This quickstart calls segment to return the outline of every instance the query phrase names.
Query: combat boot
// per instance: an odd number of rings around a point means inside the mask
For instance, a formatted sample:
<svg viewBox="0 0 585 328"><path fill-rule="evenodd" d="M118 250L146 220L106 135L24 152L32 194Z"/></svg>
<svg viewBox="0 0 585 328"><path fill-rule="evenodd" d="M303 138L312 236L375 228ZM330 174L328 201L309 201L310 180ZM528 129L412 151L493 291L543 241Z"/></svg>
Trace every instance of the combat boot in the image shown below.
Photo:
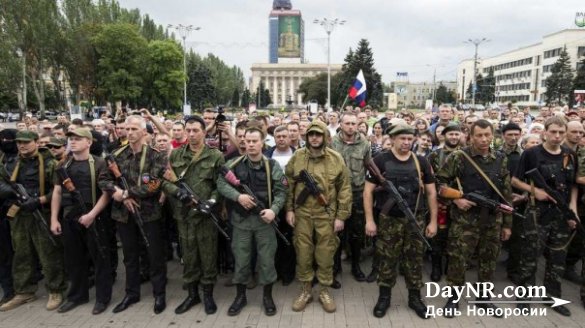
<svg viewBox="0 0 585 328"><path fill-rule="evenodd" d="M275 315L277 311L272 296L272 284L268 284L263 287L263 301L264 311L267 316L271 316Z"/></svg>
<svg viewBox="0 0 585 328"><path fill-rule="evenodd" d="M195 305L200 303L201 301L198 291L198 287L197 283L193 283L189 285L188 286L188 295L186 299L175 309L175 314L180 314L184 313L189 310L189 309Z"/></svg>
<svg viewBox="0 0 585 328"><path fill-rule="evenodd" d="M476 303L475 305L476 307L486 309L486 310L491 309L490 313L493 313L493 316L497 318L502 318L503 316L503 311L499 313L495 310L499 309L497 306L492 303L489 302L491 298L488 297L484 298L478 298L475 300L481 301L486 303Z"/></svg>
<svg viewBox="0 0 585 328"><path fill-rule="evenodd" d="M581 276L576 272L575 265L567 265L563 275L563 278L572 282L576 284L582 284L583 280Z"/></svg>
<svg viewBox="0 0 585 328"><path fill-rule="evenodd" d="M418 289L409 289L409 297L408 306L415 311L415 312L420 318L424 319L428 319L427 312L427 307L422 300L420 296L420 290Z"/></svg>
<svg viewBox="0 0 585 328"><path fill-rule="evenodd" d="M319 300L322 305L322 307L325 312L332 313L336 311L336 306L335 302L333 298L330 294L328 288L325 286L321 286L319 296Z"/></svg>
<svg viewBox="0 0 585 328"><path fill-rule="evenodd" d="M351 272L355 280L359 282L362 282L366 280L365 274L362 271L360 267L360 262L361 252L359 240L352 240L350 241L351 247L351 257L352 267Z"/></svg>
<svg viewBox="0 0 585 328"><path fill-rule="evenodd" d="M292 306L292 310L296 312L303 311L308 303L312 302L313 299L312 294L312 283L310 282L303 282L300 294L294 299Z"/></svg>
<svg viewBox="0 0 585 328"><path fill-rule="evenodd" d="M61 304L63 301L63 296L61 293L57 292L58 293L49 293L49 297L47 302L46 309L50 311L57 309Z"/></svg>
<svg viewBox="0 0 585 328"><path fill-rule="evenodd" d="M391 300L391 288L386 286L380 286L379 289L379 296L376 304L373 310L373 313L375 317L380 318L384 317L387 311L390 306Z"/></svg>
<svg viewBox="0 0 585 328"><path fill-rule="evenodd" d="M447 318L453 318L455 315L455 311L460 309L459 308L459 303L454 301L457 299L456 296L451 296L443 308L444 317Z"/></svg>
<svg viewBox="0 0 585 328"><path fill-rule="evenodd" d="M433 282L438 282L441 280L442 272L442 257L440 254L436 254L431 256L432 260L432 271L430 277Z"/></svg>
<svg viewBox="0 0 585 328"><path fill-rule="evenodd" d="M36 300L36 296L33 294L16 294L13 298L8 301L0 306L0 311L6 311L11 310L19 306L33 301Z"/></svg>
<svg viewBox="0 0 585 328"><path fill-rule="evenodd" d="M213 314L217 311L217 307L213 297L214 284L205 284L201 287L203 287L203 300L205 312L207 314Z"/></svg>
<svg viewBox="0 0 585 328"><path fill-rule="evenodd" d="M243 308L247 305L246 288L247 286L243 284L237 284L236 286L237 290L237 294L232 304L228 310L228 315L231 316L235 316L239 314Z"/></svg>

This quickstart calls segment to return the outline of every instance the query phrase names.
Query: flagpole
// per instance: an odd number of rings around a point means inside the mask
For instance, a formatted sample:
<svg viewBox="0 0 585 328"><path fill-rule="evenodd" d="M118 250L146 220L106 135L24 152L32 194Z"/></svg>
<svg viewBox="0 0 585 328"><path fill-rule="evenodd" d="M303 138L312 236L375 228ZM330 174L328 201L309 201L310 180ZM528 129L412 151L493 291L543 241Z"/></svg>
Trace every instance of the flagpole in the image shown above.
<svg viewBox="0 0 585 328"><path fill-rule="evenodd" d="M340 112L343 112L344 110L345 105L349 95L346 95L346 96L341 107L340 108Z"/></svg>

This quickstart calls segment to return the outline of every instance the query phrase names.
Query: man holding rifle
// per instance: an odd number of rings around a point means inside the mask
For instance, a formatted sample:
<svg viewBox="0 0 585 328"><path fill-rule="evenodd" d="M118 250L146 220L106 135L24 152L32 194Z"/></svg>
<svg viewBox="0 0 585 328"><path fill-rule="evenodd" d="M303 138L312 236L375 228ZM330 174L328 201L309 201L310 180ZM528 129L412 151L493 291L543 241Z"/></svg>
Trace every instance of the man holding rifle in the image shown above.
<svg viewBox="0 0 585 328"><path fill-rule="evenodd" d="M410 150L415 139L415 129L405 125L396 125L388 132L393 142L392 150L378 155L368 167L368 173L363 194L366 223L365 230L368 236L379 235L376 245L376 252L380 259L378 282L379 286L379 297L373 311L375 317L383 317L390 305L391 297L391 289L395 286L397 275L397 265L402 255L404 260L404 275L409 293L408 305L419 317L426 319L427 308L420 296L420 289L423 285L422 278L423 255L426 241L421 233L425 223L427 208L430 214L430 221L425 230L427 237L431 238L435 236L437 229L437 207L435 181L431 165L424 157L415 155ZM373 213L374 197L379 211L379 227L375 224ZM376 191L378 184L382 184L382 190ZM392 185L384 186L384 183Z"/></svg>
<svg viewBox="0 0 585 328"><path fill-rule="evenodd" d="M54 180L54 186L51 205L51 231L56 235L63 235L65 254L65 262L70 283L66 301L57 311L61 313L68 312L76 307L89 301L89 271L87 258L90 257L94 264L96 293L96 302L91 314L100 314L106 309L111 299L113 282L110 263L109 251L103 247L110 237L104 235L110 231L105 228L105 223L98 218L111 199L107 193L103 193L99 186L105 186L111 179L105 160L102 158L90 155L89 150L93 141L91 132L86 128L78 128L72 132L67 133L72 156L66 159L57 169ZM59 223L59 214L62 209L63 221Z"/></svg>
<svg viewBox="0 0 585 328"><path fill-rule="evenodd" d="M13 198L18 191L14 189L18 184L29 197L25 199L20 195L18 200L9 210L7 216L12 218L10 222L13 246L14 247L13 270L15 297L0 306L0 311L7 311L36 299L35 293L38 288L35 278L36 273L35 256L39 259L45 279L46 286L49 292L46 310L54 310L61 304L63 299L62 294L66 288L64 278L62 248L60 241L53 238L48 228L49 204L53 188L53 173L56 164L48 150L40 150L38 146L38 133L30 131L18 131L15 139L17 144L19 156L12 171L8 172L3 168L1 173L4 177L0 181L0 199L4 200Z"/></svg>
<svg viewBox="0 0 585 328"><path fill-rule="evenodd" d="M453 200L450 214L451 225L449 229L448 245L449 263L447 275L447 282L449 286L464 286L466 266L474 251L478 248L478 283L492 281L501 244L501 240L506 240L511 236L512 210L504 214L500 211L496 211L496 207L480 206L476 203L462 197ZM484 119L474 122L470 129L471 146L458 150L451 154L436 175L438 184L445 187L451 187L459 190L463 195L477 193L493 201L509 205L511 200L511 193L510 176L507 165L506 155L491 148L494 133L492 124ZM459 306L455 296L449 298L445 306L445 317L452 318ZM490 297L482 293L477 306L494 312L496 305L489 303ZM449 197L444 197L446 202Z"/></svg>
<svg viewBox="0 0 585 328"><path fill-rule="evenodd" d="M329 138L329 132L326 125L318 120L314 120L307 128L306 135L306 147L296 151L286 167L285 172L287 179L293 183L292 191L287 194L286 207L287 213L286 217L288 224L294 227L293 243L297 254L297 265L296 269L297 279L303 284L300 294L294 299L292 307L293 311L302 311L313 298L312 293L312 283L315 273L320 285L319 300L325 311L330 313L336 311L335 301L329 292L329 288L333 282L333 258L339 243L337 232L342 231L344 227L344 222L350 215L352 203L351 178L342 156L335 151L327 147L326 142ZM312 268L315 261L317 266L317 272Z"/></svg>
<svg viewBox="0 0 585 328"><path fill-rule="evenodd" d="M195 204L192 198L197 197L199 202L206 202L215 203L218 197L216 182L220 167L224 164L223 156L219 150L211 148L205 144L206 125L203 119L197 116L190 116L185 123L185 130L187 144L173 150L170 159L171 168L165 176L172 183L164 182L163 187L166 195L176 196L172 200L174 217L177 221L178 234L184 263L183 272L183 283L187 286L188 294L187 298L175 309L175 313L182 314L201 301L197 285L202 284L205 312L212 315L217 309L213 296L213 290L217 277L217 230L208 214L196 209L199 204ZM191 195L189 191L195 191L198 195ZM180 183L185 183L187 187L181 187Z"/></svg>
<svg viewBox="0 0 585 328"><path fill-rule="evenodd" d="M265 136L263 130L258 126L253 126L246 129L245 135L246 143L246 155L228 161L226 165L229 170L225 175L220 176L217 182L219 191L227 200L227 206L231 213L233 232L232 248L235 260L235 269L233 281L236 285L237 291L236 297L228 310L228 315L233 316L237 315L247 303L246 292L246 286L252 274L251 261L255 245L259 266L259 272L258 282L264 286L263 293L263 303L265 315L271 316L276 314L276 308L272 296L272 286L277 277L274 261L277 248L277 239L272 224L285 203L288 182L276 160L265 157L262 152ZM237 185L246 186L248 193L236 188Z"/></svg>
<svg viewBox="0 0 585 328"><path fill-rule="evenodd" d="M140 290L139 255L142 239L146 245L150 263L150 279L153 287L154 301L154 314L160 314L166 307L166 259L162 233L161 207L159 202L162 177L167 166L167 157L144 143L144 139L146 132L146 122L141 116L133 115L126 118L126 127L128 144L114 151L112 156L108 158L108 167L117 180L117 184L109 183L107 188L115 202L112 209L112 219L117 222L117 228L122 244L126 274L126 294L124 298L114 309L114 313L121 312L140 300Z"/></svg>
<svg viewBox="0 0 585 328"><path fill-rule="evenodd" d="M526 286L532 286L536 284L535 278L538 260L546 246L546 263L544 280L547 296L561 298L561 277L565 269L565 260L567 248L570 241L571 230L576 228L578 222L577 209L577 161L576 154L568 148L561 145L566 135L567 127L565 121L558 117L551 117L545 122L544 143L526 150L522 155L516 172L512 180L513 186L531 194L531 206L535 207L537 215L528 219L533 221L524 229L522 239L522 250L519 285ZM571 316L570 310L563 305L551 308L563 316ZM518 304L519 307L528 307L528 304Z"/></svg>

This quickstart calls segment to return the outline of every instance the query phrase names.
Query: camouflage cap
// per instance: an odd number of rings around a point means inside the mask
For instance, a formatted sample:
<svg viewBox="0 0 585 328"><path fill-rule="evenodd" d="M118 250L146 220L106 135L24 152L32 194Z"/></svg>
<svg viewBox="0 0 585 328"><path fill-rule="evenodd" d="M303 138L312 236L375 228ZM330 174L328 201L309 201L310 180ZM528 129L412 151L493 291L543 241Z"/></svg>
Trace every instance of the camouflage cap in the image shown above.
<svg viewBox="0 0 585 328"><path fill-rule="evenodd" d="M51 137L49 142L46 144L48 145L60 147L64 146L66 144L66 140L61 138L53 137Z"/></svg>
<svg viewBox="0 0 585 328"><path fill-rule="evenodd" d="M72 131L67 133L66 136L68 137L72 136L76 136L86 138L90 140L93 140L93 137L90 130L87 128L76 128L76 129Z"/></svg>
<svg viewBox="0 0 585 328"><path fill-rule="evenodd" d="M389 136L395 136L401 134L410 134L414 135L415 134L415 130L412 126L402 124L398 124L393 126L392 127L388 133Z"/></svg>
<svg viewBox="0 0 585 328"><path fill-rule="evenodd" d="M38 140L39 136L36 132L27 130L25 131L21 131L17 132L15 140L18 141L22 141L27 142L34 141Z"/></svg>

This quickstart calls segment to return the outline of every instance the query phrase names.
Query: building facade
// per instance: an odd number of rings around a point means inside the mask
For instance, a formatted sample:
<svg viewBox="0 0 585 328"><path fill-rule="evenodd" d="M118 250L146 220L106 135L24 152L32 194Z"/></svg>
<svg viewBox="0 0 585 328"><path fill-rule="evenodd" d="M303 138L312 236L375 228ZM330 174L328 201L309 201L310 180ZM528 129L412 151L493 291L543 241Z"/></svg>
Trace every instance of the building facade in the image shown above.
<svg viewBox="0 0 585 328"><path fill-rule="evenodd" d="M448 92L456 91L457 86L457 82L453 81L436 81L435 83L431 82L410 82L406 80L391 82L391 87L393 88L396 95L396 105L399 107L407 106L410 108L424 108L427 100L435 99L436 90L441 84L445 86Z"/></svg>
<svg viewBox="0 0 585 328"><path fill-rule="evenodd" d="M327 64L284 64L253 64L251 69L252 73L250 84L250 91L255 93L261 81L264 84L265 88L269 90L273 106L284 106L288 104L287 101L294 105L305 105L302 100L302 94L297 92L300 85L304 80L315 76L322 73L327 73ZM338 64L331 64L331 75L333 76L341 71L342 65Z"/></svg>
<svg viewBox="0 0 585 328"><path fill-rule="evenodd" d="M274 0L273 7L269 15L269 63L304 63L304 23L300 10L293 10L290 1L284 1Z"/></svg>
<svg viewBox="0 0 585 328"><path fill-rule="evenodd" d="M493 70L495 79L495 101L498 103L515 102L519 105L541 105L546 101L545 97L546 87L545 80L551 75L550 70L552 66L559 58L561 51L565 46L571 60L571 66L575 71L579 62L585 54L585 29L567 29L558 32L543 36L542 41L538 43L530 45L488 58L478 59L477 66L477 72L485 77ZM473 78L473 58L462 61L457 67L457 97L461 102L471 97L467 93Z"/></svg>

